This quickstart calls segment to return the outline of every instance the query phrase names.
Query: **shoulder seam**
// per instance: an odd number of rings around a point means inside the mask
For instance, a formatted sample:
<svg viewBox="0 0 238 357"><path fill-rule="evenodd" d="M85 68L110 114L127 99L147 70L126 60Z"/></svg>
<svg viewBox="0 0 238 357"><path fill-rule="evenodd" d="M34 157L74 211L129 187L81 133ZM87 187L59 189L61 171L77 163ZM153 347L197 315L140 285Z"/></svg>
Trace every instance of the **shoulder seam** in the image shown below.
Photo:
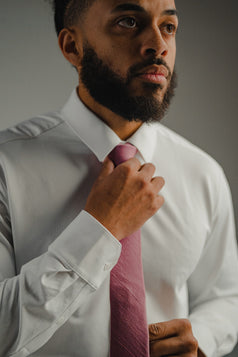
<svg viewBox="0 0 238 357"><path fill-rule="evenodd" d="M0 146L5 144L9 144L8 143L20 140L31 140L40 136L51 130L52 130L57 127L64 123L63 119L61 122L57 124L50 128L46 129L40 133L36 135L32 136L27 136L19 137L7 140L8 141L0 142Z"/></svg>

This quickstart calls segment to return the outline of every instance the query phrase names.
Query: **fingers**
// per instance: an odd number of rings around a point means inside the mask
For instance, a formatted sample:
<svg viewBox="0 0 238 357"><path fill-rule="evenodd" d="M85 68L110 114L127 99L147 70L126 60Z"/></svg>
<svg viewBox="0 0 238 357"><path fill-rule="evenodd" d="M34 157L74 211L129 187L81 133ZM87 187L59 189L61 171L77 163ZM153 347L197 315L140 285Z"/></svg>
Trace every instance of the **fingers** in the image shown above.
<svg viewBox="0 0 238 357"><path fill-rule="evenodd" d="M156 169L154 165L150 163L145 163L147 164L142 165L139 170L140 174L143 175L143 176L145 179L150 181L154 174Z"/></svg>
<svg viewBox="0 0 238 357"><path fill-rule="evenodd" d="M102 166L100 173L98 177L98 180L102 180L103 179L112 173L114 169L114 165L112 161L107 157L105 157L107 158L103 161Z"/></svg>
<svg viewBox="0 0 238 357"><path fill-rule="evenodd" d="M147 192L151 194L151 204L153 200L152 210L155 213L164 203L164 198L160 195L158 194L159 192L163 187L165 183L165 180L161 177L157 176L153 178L156 169L154 165L151 163L147 163L141 166L140 167L140 162L136 159L132 159L127 161L124 165L124 168L126 163L127 168L131 167L132 170L138 170L137 172L139 180L137 182L140 186L148 189L148 191Z"/></svg>
<svg viewBox="0 0 238 357"><path fill-rule="evenodd" d="M153 178L156 168L152 163L147 163L143 165L142 165L139 170L139 174L142 176L145 181L149 182L153 185L155 192L159 192L161 190L165 183L165 180L161 177L157 176Z"/></svg>
<svg viewBox="0 0 238 357"><path fill-rule="evenodd" d="M136 171L135 172L140 170L141 166L141 165L140 161L136 158L134 158L136 157L132 158L126 161L119 165L118 164L118 168L120 168L124 167L132 171Z"/></svg>
<svg viewBox="0 0 238 357"><path fill-rule="evenodd" d="M174 355L193 356L197 356L198 346L198 342L194 336L192 331L192 327L190 322L186 319L175 319L173 320L149 325L149 333L150 343L151 357L155 356Z"/></svg>
<svg viewBox="0 0 238 357"><path fill-rule="evenodd" d="M149 330L150 340L162 339L166 337L168 337L177 336L186 331L188 331L192 330L191 324L189 320L187 319L173 319L173 320L157 323L149 325Z"/></svg>
<svg viewBox="0 0 238 357"><path fill-rule="evenodd" d="M147 163L141 166L140 161L136 158L132 158L117 166L117 171L120 170L122 174L128 175L133 172L139 174L142 182L147 182L152 184L154 193L157 194L161 190L165 183L164 179L161 177L153 177L156 169L154 165L150 163ZM101 171L98 177L98 181L102 180L111 174L115 169L113 161L107 157L104 161L102 165ZM164 203L163 197L159 196L157 200L160 206Z"/></svg>
<svg viewBox="0 0 238 357"><path fill-rule="evenodd" d="M151 357L155 356L174 355L187 354L191 352L197 351L198 343L196 339L192 335L186 338L182 338L181 336L177 337L173 337L156 341L150 343L150 353Z"/></svg>
<svg viewBox="0 0 238 357"><path fill-rule="evenodd" d="M132 158L117 166L120 169L124 168L130 171L138 171L139 175L146 181L151 181L151 182L155 188L155 189L159 190L164 186L165 182L163 178L161 177L153 177L154 174L156 169L154 165L151 163L146 163L142 165L141 165L140 161L136 158Z"/></svg>
<svg viewBox="0 0 238 357"><path fill-rule="evenodd" d="M159 191L164 186L165 182L163 178L164 177L161 177L157 176L153 178L153 176L155 172L156 169L154 165L150 163L146 163L140 167L139 173L142 175L143 175L144 179L151 182L156 190Z"/></svg>
<svg viewBox="0 0 238 357"><path fill-rule="evenodd" d="M151 183L154 187L155 191L156 192L158 193L163 187L165 185L165 181L163 177L161 177L157 176L157 177L152 178Z"/></svg>
<svg viewBox="0 0 238 357"><path fill-rule="evenodd" d="M146 164L141 166L140 162L137 158L133 158L115 167L113 162L107 157L102 165L100 173L98 177L94 183L89 195L84 209L93 216L103 225L119 240L120 240L136 231L151 217L159 210L163 203L163 198L158 193L164 183L163 178L152 178L155 171L154 165L150 164Z"/></svg>
<svg viewBox="0 0 238 357"><path fill-rule="evenodd" d="M149 335L150 341L154 341L159 339L168 338L174 336L176 336L178 333L178 325L174 323L174 319L170 321L162 322L149 325Z"/></svg>

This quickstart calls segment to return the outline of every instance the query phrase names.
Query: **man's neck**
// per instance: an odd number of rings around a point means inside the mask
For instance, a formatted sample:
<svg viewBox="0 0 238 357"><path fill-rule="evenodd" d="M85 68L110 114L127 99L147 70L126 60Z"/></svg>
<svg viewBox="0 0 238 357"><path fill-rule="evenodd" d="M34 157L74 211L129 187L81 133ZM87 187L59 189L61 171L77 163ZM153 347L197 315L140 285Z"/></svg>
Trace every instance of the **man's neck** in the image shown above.
<svg viewBox="0 0 238 357"><path fill-rule="evenodd" d="M135 133L134 132L143 124L141 122L131 121L131 122L116 114L107 108L103 106L98 103L93 99L85 88L81 84L78 88L78 94L82 102L103 121L119 136L121 140L126 140Z"/></svg>

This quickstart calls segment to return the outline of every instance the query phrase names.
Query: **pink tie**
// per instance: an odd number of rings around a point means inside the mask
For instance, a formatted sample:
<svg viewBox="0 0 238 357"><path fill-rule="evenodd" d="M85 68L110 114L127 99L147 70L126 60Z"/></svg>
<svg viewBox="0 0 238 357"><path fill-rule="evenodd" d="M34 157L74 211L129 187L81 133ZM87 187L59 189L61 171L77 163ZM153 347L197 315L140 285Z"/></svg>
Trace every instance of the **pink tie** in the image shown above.
<svg viewBox="0 0 238 357"><path fill-rule="evenodd" d="M111 324L111 338L110 357L125 357L129 356L140 357L149 357L149 340L147 320L146 316L145 297L145 292L141 252L141 240L140 230L121 240L122 250L119 260L116 266L112 269L110 279ZM117 145L109 155L109 158L117 165L133 157L138 150L130 144Z"/></svg>

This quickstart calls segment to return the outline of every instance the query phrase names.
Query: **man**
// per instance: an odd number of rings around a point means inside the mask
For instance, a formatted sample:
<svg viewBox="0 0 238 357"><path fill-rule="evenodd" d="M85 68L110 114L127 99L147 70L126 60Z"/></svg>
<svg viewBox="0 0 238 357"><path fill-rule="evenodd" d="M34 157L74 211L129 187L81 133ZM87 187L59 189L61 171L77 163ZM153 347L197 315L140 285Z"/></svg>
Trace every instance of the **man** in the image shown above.
<svg viewBox="0 0 238 357"><path fill-rule="evenodd" d="M0 193L1 202L0 271L1 281L0 356L63 356L104 357L110 354L113 337L111 315L119 312L110 309L112 276L122 255L127 253L122 241L129 240L133 248L135 231L141 230L141 240L146 312L150 343L150 350L143 355L160 356L221 356L229 352L236 343L238 327L237 316L238 308L237 251L230 193L223 171L213 159L159 123L169 105L175 86L176 31L179 23L174 0L90 0L55 1L55 21L61 50L66 59L78 70L79 85L61 111L32 119L2 133L1 138L1 170ZM117 165L111 155L117 145L126 142L137 148L137 155ZM141 325L131 320L130 328L135 336ZM125 350L121 356L139 355ZM124 321L127 317L120 312Z"/></svg>

